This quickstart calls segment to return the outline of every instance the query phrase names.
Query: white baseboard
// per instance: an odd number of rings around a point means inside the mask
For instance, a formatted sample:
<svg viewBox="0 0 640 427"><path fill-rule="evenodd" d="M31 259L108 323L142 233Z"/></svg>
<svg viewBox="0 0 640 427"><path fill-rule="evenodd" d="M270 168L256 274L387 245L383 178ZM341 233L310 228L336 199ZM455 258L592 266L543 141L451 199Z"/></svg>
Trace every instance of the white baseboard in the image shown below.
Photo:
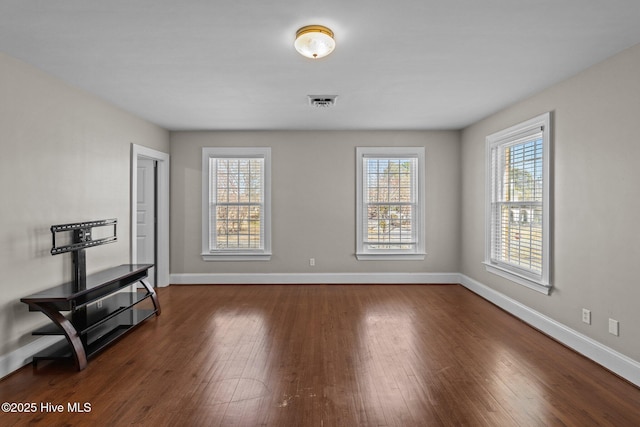
<svg viewBox="0 0 640 427"><path fill-rule="evenodd" d="M395 283L404 284L458 284L460 277L458 273L321 273L245 274L212 274L171 274L171 284L181 285L188 284L391 284Z"/></svg>
<svg viewBox="0 0 640 427"><path fill-rule="evenodd" d="M458 283L487 300L577 352L583 355L630 382L640 387L640 363L544 315L501 293L494 290L479 282L460 273Z"/></svg>
<svg viewBox="0 0 640 427"><path fill-rule="evenodd" d="M32 359L34 355L52 345L64 339L64 338L53 336L43 336L7 354L0 356L0 378L4 377L26 365L32 362Z"/></svg>

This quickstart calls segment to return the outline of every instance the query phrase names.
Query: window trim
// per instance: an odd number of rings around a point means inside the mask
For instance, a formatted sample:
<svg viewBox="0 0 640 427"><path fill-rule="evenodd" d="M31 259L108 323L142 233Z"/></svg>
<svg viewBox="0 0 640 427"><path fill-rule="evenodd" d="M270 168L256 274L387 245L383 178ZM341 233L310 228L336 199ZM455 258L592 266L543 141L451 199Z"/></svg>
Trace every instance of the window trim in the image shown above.
<svg viewBox="0 0 640 427"><path fill-rule="evenodd" d="M551 247L551 154L552 149L551 138L551 113L548 112L490 135L486 137L485 212L485 256L484 263L487 271L544 294L549 295L552 288L550 277ZM505 147L528 135L540 132L542 130L543 157L542 214L542 270L540 275L533 274L518 267L495 261L491 259L492 238L492 191L494 184L492 165L492 150L497 147Z"/></svg>
<svg viewBox="0 0 640 427"><path fill-rule="evenodd" d="M403 260L424 260L426 255L425 250L425 162L425 147L356 147L356 257L358 261ZM417 159L416 196L418 196L416 222L415 220L417 242L414 250L367 250L364 242L363 217L364 206L363 197L364 172L363 161L364 157L377 157L381 158L398 157L413 157Z"/></svg>
<svg viewBox="0 0 640 427"><path fill-rule="evenodd" d="M269 261L272 255L271 250L271 147L202 147L202 199L201 256L204 261ZM211 187L212 181L210 177L210 158L224 158L264 158L264 247L260 249L232 249L210 250L209 245L210 227L209 214Z"/></svg>

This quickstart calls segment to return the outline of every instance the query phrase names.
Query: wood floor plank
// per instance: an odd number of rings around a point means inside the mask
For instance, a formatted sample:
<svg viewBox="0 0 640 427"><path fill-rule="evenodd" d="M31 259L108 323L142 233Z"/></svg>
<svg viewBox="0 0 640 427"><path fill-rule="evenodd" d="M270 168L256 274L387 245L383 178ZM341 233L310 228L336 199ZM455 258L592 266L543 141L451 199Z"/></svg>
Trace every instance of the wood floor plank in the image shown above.
<svg viewBox="0 0 640 427"><path fill-rule="evenodd" d="M554 341L458 285L247 285L243 286L172 286L158 290L164 311L91 360L85 371L77 372L72 364L55 362L26 367L0 381L0 401L64 404L64 413L0 413L0 426L136 425L163 426L479 426L640 426L640 390L585 358ZM67 403L91 403L91 412L69 413Z"/></svg>

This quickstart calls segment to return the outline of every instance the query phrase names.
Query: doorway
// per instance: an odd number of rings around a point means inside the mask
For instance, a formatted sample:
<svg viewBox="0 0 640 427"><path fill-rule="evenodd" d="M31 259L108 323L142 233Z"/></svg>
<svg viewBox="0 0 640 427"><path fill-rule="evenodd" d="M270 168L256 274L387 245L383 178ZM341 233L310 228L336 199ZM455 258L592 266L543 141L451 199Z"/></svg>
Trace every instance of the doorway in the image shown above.
<svg viewBox="0 0 640 427"><path fill-rule="evenodd" d="M135 237L137 240L137 263L142 264L153 264L154 266L148 270L148 281L153 287L157 287L155 269L157 262L157 206L156 202L157 198L157 161L145 158L138 158L137 173L137 196L136 211L137 233Z"/></svg>
<svg viewBox="0 0 640 427"><path fill-rule="evenodd" d="M169 154L138 145L132 143L131 160L131 264L155 264L154 268L150 269L148 280L154 286L168 286L170 281L169 270Z"/></svg>

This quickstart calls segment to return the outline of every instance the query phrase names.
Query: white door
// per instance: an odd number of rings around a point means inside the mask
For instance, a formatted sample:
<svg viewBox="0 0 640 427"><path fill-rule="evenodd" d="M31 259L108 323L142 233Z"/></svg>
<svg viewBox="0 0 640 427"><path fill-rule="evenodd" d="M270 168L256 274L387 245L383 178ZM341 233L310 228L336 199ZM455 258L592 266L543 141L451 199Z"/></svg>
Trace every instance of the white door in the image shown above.
<svg viewBox="0 0 640 427"><path fill-rule="evenodd" d="M156 264L156 174L155 170L157 161L153 160L139 158L137 164L137 210L136 214L137 230L137 264ZM148 281L153 287L156 284L154 268L149 269L149 274Z"/></svg>

